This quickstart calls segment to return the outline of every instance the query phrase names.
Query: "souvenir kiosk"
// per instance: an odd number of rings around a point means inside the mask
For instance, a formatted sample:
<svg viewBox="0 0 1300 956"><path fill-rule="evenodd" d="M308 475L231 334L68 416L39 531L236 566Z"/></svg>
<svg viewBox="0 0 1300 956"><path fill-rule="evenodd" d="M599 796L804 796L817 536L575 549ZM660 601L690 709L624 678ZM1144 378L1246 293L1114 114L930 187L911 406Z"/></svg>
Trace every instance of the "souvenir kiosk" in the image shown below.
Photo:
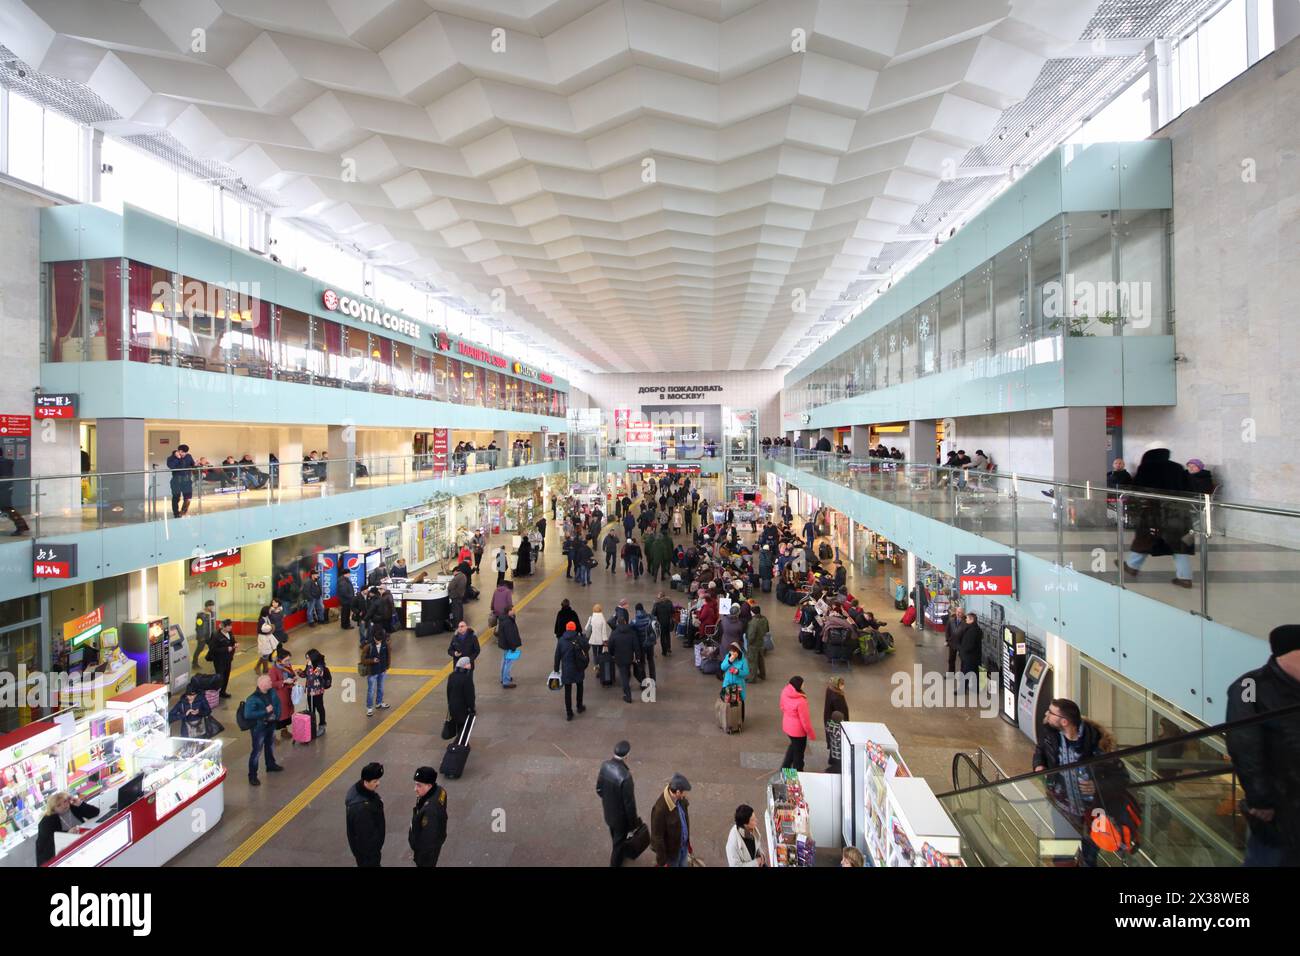
<svg viewBox="0 0 1300 956"><path fill-rule="evenodd" d="M841 775L835 774L798 772L792 769L782 769L768 781L764 817L768 847L767 860L771 867L837 866L840 858L840 799Z"/></svg>
<svg viewBox="0 0 1300 956"><path fill-rule="evenodd" d="M858 848L871 866L898 867L963 866L959 831L925 780L911 775L891 733L884 724L867 722L846 722L841 725L842 821L844 843Z"/></svg>
<svg viewBox="0 0 1300 956"><path fill-rule="evenodd" d="M0 866L35 866L36 833L48 796L63 789L98 808L101 813L73 832L55 834L55 856L46 866L159 866L171 859L219 821L224 811L223 787L225 775L219 740L172 738L169 732L167 687L148 683L106 701L104 708L77 720L72 712L61 713L0 738Z"/></svg>

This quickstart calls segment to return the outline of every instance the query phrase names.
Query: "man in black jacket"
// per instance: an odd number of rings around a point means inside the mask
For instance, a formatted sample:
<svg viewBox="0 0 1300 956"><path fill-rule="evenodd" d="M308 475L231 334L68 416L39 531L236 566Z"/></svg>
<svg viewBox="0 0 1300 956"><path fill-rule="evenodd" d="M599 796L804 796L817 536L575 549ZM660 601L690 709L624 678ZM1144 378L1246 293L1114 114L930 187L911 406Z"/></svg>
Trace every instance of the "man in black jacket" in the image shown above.
<svg viewBox="0 0 1300 956"><path fill-rule="evenodd" d="M1063 812L1071 816L1081 832L1081 864L1089 868L1096 863L1098 848L1089 837L1093 809L1100 808L1107 811L1118 810L1129 777L1120 760L1098 762L1087 767L1047 775L1045 781L1048 793ZM1034 772L1039 772L1073 764L1103 755L1113 749L1113 739L1094 721L1084 719L1078 704L1069 699L1059 698L1050 702L1032 759Z"/></svg>
<svg viewBox="0 0 1300 956"><path fill-rule="evenodd" d="M352 605L355 598L354 588L351 575L340 568L338 572L337 585L337 597L339 601L340 613L340 624L342 629L346 630L352 627L351 619Z"/></svg>
<svg viewBox="0 0 1300 956"><path fill-rule="evenodd" d="M673 603L667 596L665 592L660 591L651 612L658 622L660 633L660 648L663 655L668 657L671 653L671 638L673 631L673 619L675 612Z"/></svg>
<svg viewBox="0 0 1300 956"><path fill-rule="evenodd" d="M473 665L482 650L475 631L463 620L457 625L448 648L448 653L454 664L462 657L468 657Z"/></svg>
<svg viewBox="0 0 1300 956"><path fill-rule="evenodd" d="M441 849L447 837L447 795L445 789L437 785L437 774L433 767L423 766L415 771L414 778L417 801L413 810L408 839L416 867L436 867Z"/></svg>
<svg viewBox="0 0 1300 956"><path fill-rule="evenodd" d="M962 676L966 679L973 678L975 682L975 690L978 686L978 668L982 658L983 633L973 612L967 612L965 616L965 622L959 638L958 653L960 659Z"/></svg>
<svg viewBox="0 0 1300 956"><path fill-rule="evenodd" d="M213 664L216 674L222 677L218 695L222 699L229 699L232 695L228 693L228 684L234 656L236 652L236 643L233 633L233 623L231 619L225 619L220 624L216 632L209 641L207 657Z"/></svg>
<svg viewBox="0 0 1300 956"><path fill-rule="evenodd" d="M957 662L962 633L965 628L965 620L966 616L961 605L952 604L945 622L945 642L948 650L947 671L951 673L957 673Z"/></svg>
<svg viewBox="0 0 1300 956"><path fill-rule="evenodd" d="M636 629L627 618L620 618L609 640L609 648L617 668L622 685L625 702L632 702L630 683L632 670L641 647L640 638Z"/></svg>
<svg viewBox="0 0 1300 956"><path fill-rule="evenodd" d="M371 762L362 769L360 780L348 791L345 801L347 841L358 867L380 867L382 850L386 832L386 827L383 802L378 793L379 784L384 772L382 764Z"/></svg>
<svg viewBox="0 0 1300 956"><path fill-rule="evenodd" d="M637 813L633 779L625 761L631 745L626 741L620 741L614 748L614 757L604 762L601 766L596 784L596 791L602 802L604 818L609 828L613 846L610 861L610 867L620 867L624 858L624 849L628 835L641 823Z"/></svg>
<svg viewBox="0 0 1300 956"><path fill-rule="evenodd" d="M1244 804L1250 829L1245 860L1246 866L1300 866L1300 714L1278 718L1228 732L1227 746L1246 796ZM1230 722L1300 704L1300 625L1284 625L1273 629L1269 636L1271 655L1265 666L1242 676L1229 687L1226 719Z"/></svg>

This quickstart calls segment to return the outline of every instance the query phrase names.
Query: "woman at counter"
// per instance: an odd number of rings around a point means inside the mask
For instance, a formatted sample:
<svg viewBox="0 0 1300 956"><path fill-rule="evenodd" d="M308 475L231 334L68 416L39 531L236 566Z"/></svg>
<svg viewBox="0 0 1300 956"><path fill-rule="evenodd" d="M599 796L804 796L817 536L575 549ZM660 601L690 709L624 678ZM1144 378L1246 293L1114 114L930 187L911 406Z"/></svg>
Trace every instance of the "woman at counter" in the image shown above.
<svg viewBox="0 0 1300 956"><path fill-rule="evenodd" d="M73 831L85 821L98 816L98 809L65 791L58 791L50 796L47 801L45 815L39 823L36 846L36 865L41 866L53 859L57 852L54 837L54 833L67 833Z"/></svg>

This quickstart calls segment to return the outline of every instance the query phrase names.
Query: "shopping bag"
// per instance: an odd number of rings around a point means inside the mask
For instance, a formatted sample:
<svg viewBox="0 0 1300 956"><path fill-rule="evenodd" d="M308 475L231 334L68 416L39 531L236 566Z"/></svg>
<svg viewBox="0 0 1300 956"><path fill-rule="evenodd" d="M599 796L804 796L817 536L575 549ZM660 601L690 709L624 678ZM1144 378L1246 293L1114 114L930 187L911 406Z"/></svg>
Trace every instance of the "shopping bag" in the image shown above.
<svg viewBox="0 0 1300 956"><path fill-rule="evenodd" d="M291 690L291 705L296 709L301 706L305 697L305 688L300 684L295 684Z"/></svg>
<svg viewBox="0 0 1300 956"><path fill-rule="evenodd" d="M503 656L505 660L513 661L518 659L521 655L521 648L515 648L505 652Z"/></svg>
<svg viewBox="0 0 1300 956"><path fill-rule="evenodd" d="M552 690L558 690L562 687L560 673L557 671L553 671L548 675L547 682L547 687Z"/></svg>

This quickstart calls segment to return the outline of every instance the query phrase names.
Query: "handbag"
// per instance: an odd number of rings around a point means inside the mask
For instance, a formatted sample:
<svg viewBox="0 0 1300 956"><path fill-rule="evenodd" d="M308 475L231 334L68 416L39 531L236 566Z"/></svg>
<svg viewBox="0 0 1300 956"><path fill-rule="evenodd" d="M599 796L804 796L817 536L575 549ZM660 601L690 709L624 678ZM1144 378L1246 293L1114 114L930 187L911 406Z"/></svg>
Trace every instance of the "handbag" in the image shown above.
<svg viewBox="0 0 1300 956"><path fill-rule="evenodd" d="M490 612L488 616L488 627L492 628L496 627L498 623L498 619L496 613Z"/></svg>
<svg viewBox="0 0 1300 956"><path fill-rule="evenodd" d="M218 737L225 729L224 725L212 716L208 716L204 721L205 737L209 739Z"/></svg>
<svg viewBox="0 0 1300 956"><path fill-rule="evenodd" d="M444 720L440 735L443 740L449 740L456 736L454 722L449 714Z"/></svg>
<svg viewBox="0 0 1300 956"><path fill-rule="evenodd" d="M650 840L649 828L644 821L638 819L634 829L628 833L624 844L623 851L624 857L628 859L636 859L648 848Z"/></svg>

